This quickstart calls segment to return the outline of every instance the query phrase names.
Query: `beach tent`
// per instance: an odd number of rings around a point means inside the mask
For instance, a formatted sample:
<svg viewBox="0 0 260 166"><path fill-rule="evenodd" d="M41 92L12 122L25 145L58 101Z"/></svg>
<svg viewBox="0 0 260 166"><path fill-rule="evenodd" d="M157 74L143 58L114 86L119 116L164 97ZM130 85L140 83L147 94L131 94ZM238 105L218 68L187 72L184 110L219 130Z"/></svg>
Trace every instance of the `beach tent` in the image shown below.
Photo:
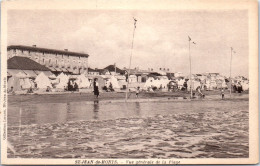
<svg viewBox="0 0 260 166"><path fill-rule="evenodd" d="M242 81L241 83L243 90L249 90L249 82L247 81Z"/></svg>
<svg viewBox="0 0 260 166"><path fill-rule="evenodd" d="M24 73L24 72L21 71L14 76L17 77L18 77L20 82L21 89L29 89L31 86L30 79L29 81L29 76Z"/></svg>
<svg viewBox="0 0 260 166"><path fill-rule="evenodd" d="M199 81L193 80L192 83L192 90L196 90L200 85L201 87L201 83ZM189 91L190 89L190 80L187 81L188 89Z"/></svg>
<svg viewBox="0 0 260 166"><path fill-rule="evenodd" d="M22 88L20 82L20 78L13 76L12 77L8 79L8 84L7 82L8 86L8 91L12 89L10 88L13 87L13 91L18 91L22 90Z"/></svg>
<svg viewBox="0 0 260 166"><path fill-rule="evenodd" d="M162 86L163 88L167 88L170 81L167 76L161 76L160 79L162 83Z"/></svg>
<svg viewBox="0 0 260 166"><path fill-rule="evenodd" d="M215 81L216 83L216 85L217 89L221 89L222 87L222 82L224 81L219 79Z"/></svg>
<svg viewBox="0 0 260 166"><path fill-rule="evenodd" d="M224 80L222 83L222 88L227 88L227 84Z"/></svg>
<svg viewBox="0 0 260 166"><path fill-rule="evenodd" d="M185 80L186 79L177 79L178 90L179 89L181 89L183 87Z"/></svg>
<svg viewBox="0 0 260 166"><path fill-rule="evenodd" d="M89 79L84 75L86 74L82 74L78 76L76 82L78 84L79 88L89 88L90 86L90 84Z"/></svg>
<svg viewBox="0 0 260 166"><path fill-rule="evenodd" d="M117 78L114 76L113 76L107 81L109 82L108 86L109 86L111 82L112 85L114 89L115 88L116 90L116 88L120 88L120 87L118 83Z"/></svg>
<svg viewBox="0 0 260 166"><path fill-rule="evenodd" d="M37 84L37 88L42 89L44 89L48 87L48 86L51 87L52 87L49 79L42 71L39 75L38 74L35 80L36 84Z"/></svg>
<svg viewBox="0 0 260 166"><path fill-rule="evenodd" d="M97 76L92 76L90 77L91 81L91 85L89 85L93 87L93 83L95 78L99 79L98 80L99 89L101 89L105 86L107 78L105 75L95 75Z"/></svg>
<svg viewBox="0 0 260 166"><path fill-rule="evenodd" d="M68 85L69 77L63 73L62 73L58 75L57 78L59 81L59 82L56 86L56 88L63 89L64 89L65 86L65 89Z"/></svg>
<svg viewBox="0 0 260 166"><path fill-rule="evenodd" d="M11 75L13 76L8 79L8 90L10 90L12 86L14 91L19 91L24 89L28 89L32 87L31 83L28 76L24 73L25 72L20 71L18 73Z"/></svg>
<svg viewBox="0 0 260 166"><path fill-rule="evenodd" d="M148 88L152 86L154 81L154 77L149 77L146 81L144 85L144 88Z"/></svg>

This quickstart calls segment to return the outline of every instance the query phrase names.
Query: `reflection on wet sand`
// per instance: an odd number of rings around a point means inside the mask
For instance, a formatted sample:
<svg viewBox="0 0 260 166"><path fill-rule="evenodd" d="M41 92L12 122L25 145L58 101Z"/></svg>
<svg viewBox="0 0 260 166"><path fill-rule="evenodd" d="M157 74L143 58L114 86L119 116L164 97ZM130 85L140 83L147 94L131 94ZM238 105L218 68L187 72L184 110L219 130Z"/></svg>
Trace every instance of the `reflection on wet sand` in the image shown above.
<svg viewBox="0 0 260 166"><path fill-rule="evenodd" d="M142 103L138 102L130 103L111 103L105 104L101 103L97 100L92 104L87 104L83 102L52 103L49 103L48 105L40 103L28 105L8 105L8 126L18 126L21 118L21 125L41 124L52 123L64 123L69 121L90 120L105 120L122 118L141 117L147 117L154 116L158 114L163 115L167 115L171 113L191 113L195 112L216 111L223 111L229 108L235 110L240 109L244 109L248 110L248 100L235 102L231 101L211 101L203 102L205 101L187 102L152 102ZM20 108L22 111L22 117L19 116L19 112Z"/></svg>
<svg viewBox="0 0 260 166"><path fill-rule="evenodd" d="M94 116L93 114L93 119L98 120L96 119L100 119L98 117L99 107L99 102L97 99L95 102L94 100L93 110Z"/></svg>

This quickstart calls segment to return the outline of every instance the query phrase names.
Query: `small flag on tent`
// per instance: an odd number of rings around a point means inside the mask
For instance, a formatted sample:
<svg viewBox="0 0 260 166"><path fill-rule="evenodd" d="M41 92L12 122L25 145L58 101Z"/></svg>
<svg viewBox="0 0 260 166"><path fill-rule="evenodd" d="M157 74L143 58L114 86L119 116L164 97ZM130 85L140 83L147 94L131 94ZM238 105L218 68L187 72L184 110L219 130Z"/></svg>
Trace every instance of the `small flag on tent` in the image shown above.
<svg viewBox="0 0 260 166"><path fill-rule="evenodd" d="M191 40L190 36L189 35L188 38L190 42Z"/></svg>

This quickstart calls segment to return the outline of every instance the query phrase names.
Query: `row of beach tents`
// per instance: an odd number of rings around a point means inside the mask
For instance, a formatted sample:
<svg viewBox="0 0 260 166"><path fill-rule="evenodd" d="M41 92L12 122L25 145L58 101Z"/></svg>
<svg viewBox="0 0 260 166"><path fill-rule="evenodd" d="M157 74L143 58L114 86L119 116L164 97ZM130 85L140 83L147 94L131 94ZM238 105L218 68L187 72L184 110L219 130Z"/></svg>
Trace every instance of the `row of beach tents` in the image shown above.
<svg viewBox="0 0 260 166"><path fill-rule="evenodd" d="M69 81L75 81L80 89L83 88L91 88L94 77L98 79L99 87L101 88L105 86L109 87L111 84L114 89L122 88L122 85L126 85L126 77L121 75L108 75L86 76L85 74L77 75L67 75L62 73L57 76L51 73L40 72L33 77L29 76L21 71L19 72L8 75L8 90L11 89L14 91L19 91L25 89L33 88L42 89L50 88L61 89L66 89ZM185 81L187 84L187 89L190 90L190 80L183 78L178 78L174 80L170 80L167 76L158 76L154 77L148 77L145 83L136 85L145 90L154 87L162 89L167 89L170 82L174 82L174 83L178 89L183 89ZM208 79L202 80L194 79L192 82L192 87L194 91L199 85L203 89L210 90L230 87L225 79ZM239 80L244 90L248 90L249 86L249 80ZM239 82L233 79L232 82L233 84L237 84Z"/></svg>
<svg viewBox="0 0 260 166"><path fill-rule="evenodd" d="M20 71L19 73L13 74L8 76L8 90L17 91L19 91L32 88L43 89L51 88L59 89L63 89L63 90L67 88L69 81L75 81L80 89L83 88L90 88L94 78L98 78L99 87L108 86L112 84L113 88L120 88L118 79L114 76L104 76L86 77L85 74L77 75L67 75L63 73L62 73L57 76L53 74L49 74L49 75L43 72L41 72L33 78L24 73L24 72Z"/></svg>

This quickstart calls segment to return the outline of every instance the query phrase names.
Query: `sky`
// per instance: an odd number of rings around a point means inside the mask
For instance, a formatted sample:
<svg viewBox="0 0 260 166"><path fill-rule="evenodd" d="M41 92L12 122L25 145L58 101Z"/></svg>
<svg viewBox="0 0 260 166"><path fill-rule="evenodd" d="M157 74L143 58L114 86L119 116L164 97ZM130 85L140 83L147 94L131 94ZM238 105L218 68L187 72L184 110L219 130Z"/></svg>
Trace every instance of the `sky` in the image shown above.
<svg viewBox="0 0 260 166"><path fill-rule="evenodd" d="M8 13L8 45L25 45L29 46L36 45L40 47L81 52L89 54L89 66L93 68L102 68L115 63L119 68L129 67L132 41L133 39L132 61L131 68L139 67L141 69L149 69L168 68L173 72L182 72L189 75L189 44L188 35L197 44L191 44L190 51L192 73L217 72L229 77L230 68L231 48L232 46L235 52L232 58L232 76L242 75L248 77L249 70L248 43L248 16L247 11L243 10L205 10L189 11L173 10L169 11L161 10L156 11L128 10L10 10ZM136 27L133 40L134 23L133 16L137 19Z"/></svg>

